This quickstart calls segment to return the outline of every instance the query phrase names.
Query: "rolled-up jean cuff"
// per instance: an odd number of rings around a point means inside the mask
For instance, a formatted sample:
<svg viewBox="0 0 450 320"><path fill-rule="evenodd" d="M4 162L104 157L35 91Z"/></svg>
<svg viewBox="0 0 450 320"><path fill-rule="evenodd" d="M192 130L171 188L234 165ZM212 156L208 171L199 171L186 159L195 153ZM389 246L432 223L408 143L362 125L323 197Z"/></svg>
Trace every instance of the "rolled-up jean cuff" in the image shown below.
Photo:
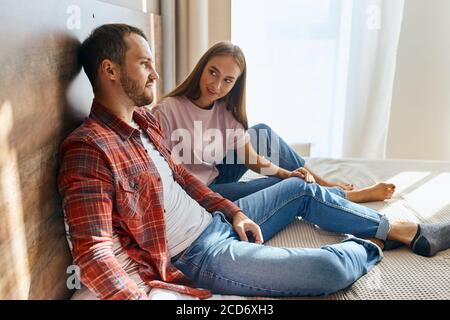
<svg viewBox="0 0 450 320"><path fill-rule="evenodd" d="M346 242L351 241L356 242L363 246L367 249L371 249L375 248L376 249L378 253L378 257L377 262L381 261L384 257L384 255L382 249L377 245L373 242L369 240L365 239L358 238L352 235L349 235L349 237L341 242Z"/></svg>
<svg viewBox="0 0 450 320"><path fill-rule="evenodd" d="M387 238L390 228L390 223L386 216L382 215L384 216L381 216L379 226L376 233L375 237L378 239L385 241L387 240Z"/></svg>

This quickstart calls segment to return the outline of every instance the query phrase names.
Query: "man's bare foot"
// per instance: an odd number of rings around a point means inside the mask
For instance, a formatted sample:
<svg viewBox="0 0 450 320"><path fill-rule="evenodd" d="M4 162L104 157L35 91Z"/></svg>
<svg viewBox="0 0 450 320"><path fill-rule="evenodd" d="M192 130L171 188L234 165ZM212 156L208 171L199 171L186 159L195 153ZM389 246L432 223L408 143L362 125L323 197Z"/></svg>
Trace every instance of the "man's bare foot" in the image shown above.
<svg viewBox="0 0 450 320"><path fill-rule="evenodd" d="M386 200L391 199L395 191L395 185L388 183L379 183L370 187L355 191L348 191L346 192L348 200L353 202L360 203L378 201L382 201Z"/></svg>

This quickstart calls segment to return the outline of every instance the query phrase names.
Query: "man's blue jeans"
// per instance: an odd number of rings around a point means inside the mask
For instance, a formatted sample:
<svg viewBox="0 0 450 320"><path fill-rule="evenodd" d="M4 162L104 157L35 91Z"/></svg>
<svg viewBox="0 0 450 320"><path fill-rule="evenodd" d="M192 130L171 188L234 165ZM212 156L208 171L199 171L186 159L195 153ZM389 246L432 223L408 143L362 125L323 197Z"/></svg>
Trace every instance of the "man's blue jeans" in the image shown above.
<svg viewBox="0 0 450 320"><path fill-rule="evenodd" d="M245 165L237 163L237 156L235 151L231 151L224 159L222 164L216 166L219 172L219 176L209 185L209 188L220 194L225 198L234 201L269 187L281 181L282 180L276 177L261 178L243 182L239 181L248 169ZM278 157L279 163L275 163L281 168L292 171L305 166L305 160L300 156L282 139L268 126L264 124L259 124L250 128L257 134L251 136L251 143L254 149L261 155L272 156L272 140L278 141L275 145L279 147ZM329 191L345 198L346 196L345 192L340 187L329 187ZM226 160L229 156L232 164L227 164Z"/></svg>
<svg viewBox="0 0 450 320"><path fill-rule="evenodd" d="M209 289L214 293L249 296L288 296L327 295L349 286L382 259L382 252L376 245L369 241L356 238L350 238L338 244L325 246L317 249L295 248L278 248L241 241L231 225L220 212L215 212L213 221L201 235L182 253L172 259L173 264L194 281L196 286ZM361 237L376 237L385 241L389 228L389 221L374 210L353 203L316 184L307 184L300 178L289 178L235 202L247 216L260 226L265 242L298 217L329 231L352 234Z"/></svg>

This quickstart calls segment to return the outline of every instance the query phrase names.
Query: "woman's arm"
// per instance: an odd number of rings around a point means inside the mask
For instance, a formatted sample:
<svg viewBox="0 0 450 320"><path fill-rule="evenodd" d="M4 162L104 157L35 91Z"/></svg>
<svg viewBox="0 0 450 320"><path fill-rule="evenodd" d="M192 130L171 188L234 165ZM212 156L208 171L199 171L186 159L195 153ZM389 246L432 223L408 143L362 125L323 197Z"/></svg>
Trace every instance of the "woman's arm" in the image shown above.
<svg viewBox="0 0 450 320"><path fill-rule="evenodd" d="M281 168L271 162L267 159L259 155L254 149L250 142L247 142L244 147L245 153L245 160L243 161L247 168L253 171L264 175L271 176L275 176L281 179L287 178L289 171Z"/></svg>
<svg viewBox="0 0 450 320"><path fill-rule="evenodd" d="M281 179L285 179L291 177L299 177L309 182L315 182L314 177L304 168L299 168L293 171L286 170L274 164L267 159L259 155L254 149L250 142L247 142L244 147L245 151L245 160L243 161L247 168L255 172L268 176L273 176L277 177ZM238 157L240 154L238 151Z"/></svg>
<svg viewBox="0 0 450 320"><path fill-rule="evenodd" d="M345 190L346 191L352 191L355 189L354 188L353 184L347 183L333 183L326 180L314 173L308 168L307 169L305 165L305 168L313 177L318 184L325 187L339 187Z"/></svg>

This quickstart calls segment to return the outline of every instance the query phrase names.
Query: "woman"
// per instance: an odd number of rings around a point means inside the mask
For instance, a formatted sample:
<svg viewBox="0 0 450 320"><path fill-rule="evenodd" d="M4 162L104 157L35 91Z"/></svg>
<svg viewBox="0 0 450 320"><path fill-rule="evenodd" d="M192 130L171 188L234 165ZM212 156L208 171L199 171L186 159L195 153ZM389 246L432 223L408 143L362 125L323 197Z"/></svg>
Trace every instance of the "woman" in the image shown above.
<svg viewBox="0 0 450 320"><path fill-rule="evenodd" d="M317 183L342 197L354 202L382 201L391 198L396 187L392 184L381 183L361 190L353 190L353 185L328 182L305 167L305 161L267 125L260 124L248 129L248 124L245 104L246 78L247 71L245 58L240 48L228 42L220 42L208 50L202 57L192 72L183 83L167 95L152 109L152 113L160 122L166 142L176 159L183 163L187 169L216 192L233 201L273 185L284 179L291 177L299 177L308 183ZM248 169L269 176L267 177L244 182L238 182Z"/></svg>

